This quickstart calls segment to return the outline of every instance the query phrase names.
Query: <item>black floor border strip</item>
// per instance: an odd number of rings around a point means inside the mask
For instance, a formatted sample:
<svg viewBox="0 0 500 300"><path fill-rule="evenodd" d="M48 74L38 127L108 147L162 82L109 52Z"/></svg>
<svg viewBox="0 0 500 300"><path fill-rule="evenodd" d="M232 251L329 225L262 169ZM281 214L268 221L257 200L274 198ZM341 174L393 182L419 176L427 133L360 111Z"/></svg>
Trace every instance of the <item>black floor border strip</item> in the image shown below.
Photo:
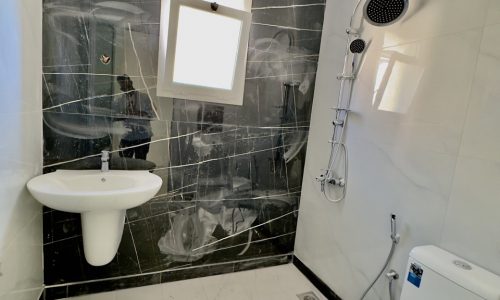
<svg viewBox="0 0 500 300"><path fill-rule="evenodd" d="M302 274L329 300L342 300L334 291L311 270L298 258L294 254L293 259L293 263Z"/></svg>

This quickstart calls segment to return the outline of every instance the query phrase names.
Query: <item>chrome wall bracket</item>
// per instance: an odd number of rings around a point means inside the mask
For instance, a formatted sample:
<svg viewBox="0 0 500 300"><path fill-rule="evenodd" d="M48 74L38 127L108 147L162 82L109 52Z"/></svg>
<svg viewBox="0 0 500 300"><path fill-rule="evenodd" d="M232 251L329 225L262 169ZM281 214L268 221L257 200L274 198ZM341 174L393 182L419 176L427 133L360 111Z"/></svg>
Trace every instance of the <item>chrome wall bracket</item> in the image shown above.
<svg viewBox="0 0 500 300"><path fill-rule="evenodd" d="M351 110L346 108L332 107L330 109L342 112L351 112Z"/></svg>
<svg viewBox="0 0 500 300"><path fill-rule="evenodd" d="M343 126L345 122L342 120L334 119L336 120L333 120L332 124L335 126Z"/></svg>
<svg viewBox="0 0 500 300"><path fill-rule="evenodd" d="M359 34L357 30L350 27L347 27L346 29L346 33L349 35L354 35L358 36Z"/></svg>
<svg viewBox="0 0 500 300"><path fill-rule="evenodd" d="M337 74L337 79L340 80L355 80L356 78L356 76L354 74L352 75L339 74L338 76Z"/></svg>

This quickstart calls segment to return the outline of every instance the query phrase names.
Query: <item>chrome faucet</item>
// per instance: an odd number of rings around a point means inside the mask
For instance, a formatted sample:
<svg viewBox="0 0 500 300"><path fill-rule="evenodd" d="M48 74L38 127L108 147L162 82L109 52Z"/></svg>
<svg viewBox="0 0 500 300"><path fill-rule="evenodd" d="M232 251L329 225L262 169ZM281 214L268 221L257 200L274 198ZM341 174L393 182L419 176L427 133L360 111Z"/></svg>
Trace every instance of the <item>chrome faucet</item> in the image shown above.
<svg viewBox="0 0 500 300"><path fill-rule="evenodd" d="M101 154L101 172L108 172L109 170L109 166L110 152L108 151L102 151Z"/></svg>

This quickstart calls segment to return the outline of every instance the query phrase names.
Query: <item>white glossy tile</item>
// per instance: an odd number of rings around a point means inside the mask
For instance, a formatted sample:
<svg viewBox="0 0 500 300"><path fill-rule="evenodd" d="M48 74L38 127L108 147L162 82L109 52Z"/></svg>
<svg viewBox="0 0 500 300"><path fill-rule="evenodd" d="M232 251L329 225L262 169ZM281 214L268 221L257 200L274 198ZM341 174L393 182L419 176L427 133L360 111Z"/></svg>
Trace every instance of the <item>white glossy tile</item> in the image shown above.
<svg viewBox="0 0 500 300"><path fill-rule="evenodd" d="M254 296L256 284L256 279L257 275L255 270L246 271L203 278L199 279L204 288L207 300L228 300L232 299L251 300L255 299Z"/></svg>
<svg viewBox="0 0 500 300"><path fill-rule="evenodd" d="M481 38L481 30L475 30L448 36L386 49L373 44L367 54L357 82L352 101L353 113L348 124L347 139L367 138L378 144L385 144L393 148L409 148L446 154L458 154L463 126L475 69L479 42ZM326 164L330 147L328 141L331 137L331 121L333 114L329 107L335 106L339 83L331 75L341 62L337 54L337 59L331 57L333 52L339 54L339 47L325 46L325 60L321 60L309 139L308 152L315 160L308 160L306 167L317 177ZM398 90L391 89L391 85L404 85ZM377 75L385 79L377 85ZM386 58L393 67L385 68ZM337 43L344 43L341 39L334 38ZM449 54L450 47L456 50ZM415 77L419 73L422 78Z"/></svg>
<svg viewBox="0 0 500 300"><path fill-rule="evenodd" d="M202 284L199 280L194 279L190 280L186 280L162 284L163 299L168 300L189 300L193 299L208 300L206 293Z"/></svg>
<svg viewBox="0 0 500 300"><path fill-rule="evenodd" d="M0 12L0 38L3 42L0 46L0 52L5 59L0 60L0 104L2 107L2 113L13 113L41 111L41 107L42 79L41 75L42 57L41 53L42 43L42 2L34 3L28 0L4 0L1 4L5 6Z"/></svg>
<svg viewBox="0 0 500 300"><path fill-rule="evenodd" d="M383 40L383 46L388 47L431 38L441 36L452 34L482 27L485 23L487 17L488 11L489 0L478 0L474 1L462 0L443 0L435 1L418 0L410 2L408 11L401 21L387 27L376 27L369 25L365 25L365 35L372 35L377 36Z"/></svg>
<svg viewBox="0 0 500 300"><path fill-rule="evenodd" d="M0 188L0 199L10 199L10 201L0 201L0 240L2 240L0 247L7 246L35 215L41 211L41 205L34 200L26 189L26 184L28 180L42 172L42 137L41 128L42 124L40 111L33 113L13 113L9 115L0 114L0 127L10 129L5 131L0 146L0 151L4 154L0 158L0 180L2 188Z"/></svg>
<svg viewBox="0 0 500 300"><path fill-rule="evenodd" d="M348 197L345 202L337 205L328 203L319 192L318 184L311 178L304 177L303 191L296 244L296 255L305 262L326 281L343 297L348 299L360 297L361 287L367 286L372 278L376 275L389 250L390 244L389 233L389 217L392 212L398 215L399 228L402 238L393 261L393 267L402 274L406 265L407 256L411 248L421 243L438 243L447 205L447 196L454 168L454 158L446 155L429 152L423 156L421 150L415 149L396 150L386 149L365 141L349 143L351 158L350 165ZM434 184L442 178L446 178L441 186ZM387 290L382 288L383 294Z"/></svg>
<svg viewBox="0 0 500 300"><path fill-rule="evenodd" d="M327 300L314 286L296 267L291 264L284 265L234 273L212 276L148 286L130 289L120 290L113 292L76 297L67 299L82 300L134 300L138 299L145 300L157 300L161 299L168 300L232 300L236 299L241 300L247 299L254 300L268 299L285 300L296 299L297 295L313 291L321 300Z"/></svg>
<svg viewBox="0 0 500 300"><path fill-rule="evenodd" d="M441 153L456 154L460 145L461 131L463 125L474 75L481 36L481 30L473 30L456 34L384 49L374 44L367 54L353 95L352 108L354 113L349 126L348 140L352 135L370 136L374 140L397 147L401 145L408 145L415 148L421 148Z"/></svg>
<svg viewBox="0 0 500 300"><path fill-rule="evenodd" d="M116 299L123 300L138 300L136 299L145 300L156 300L163 299L163 287L160 285L150 285L150 286L121 290L115 292Z"/></svg>
<svg viewBox="0 0 500 300"><path fill-rule="evenodd" d="M5 295L0 295L0 300L34 300L39 299L40 294L41 296L42 289L41 287L37 287L39 288L24 290L16 291L9 293Z"/></svg>
<svg viewBox="0 0 500 300"><path fill-rule="evenodd" d="M363 290L376 275L390 248L389 214L396 213L402 238L390 266L401 274L405 271L408 254L414 246L425 244L439 244L448 207L458 155L461 151L462 135L466 120L482 37L482 32L489 1L412 1L410 10L402 23L378 29L370 28L360 36L371 41L355 86L346 138L349 154L348 194L344 202L337 204L328 203L323 197L315 180L329 153L327 141L330 137L330 124L333 114L326 109L335 105L339 85L334 79L342 63L343 52L339 50L344 43L333 29L345 27L344 21L325 18L325 25L308 147L295 249L296 255L339 294L343 299L359 299ZM381 279L368 299L384 299L388 298L386 282ZM491 53L497 53L497 37L492 37ZM327 11L336 9L338 1L327 2ZM400 292L402 281L397 281L395 290Z"/></svg>
<svg viewBox="0 0 500 300"><path fill-rule="evenodd" d="M446 249L475 263L495 273L500 274L500 223L499 219L500 203L499 197L500 193L500 162L496 162L472 158L460 158L458 163L449 207L442 239L442 246Z"/></svg>
<svg viewBox="0 0 500 300"><path fill-rule="evenodd" d="M112 292L107 292L109 293L102 293L94 295L93 294L89 300L117 300L121 298L118 298L116 293ZM158 299L160 299L159 297Z"/></svg>
<svg viewBox="0 0 500 300"><path fill-rule="evenodd" d="M42 222L40 217L41 207L29 194L25 188L26 181L41 172L42 156L42 120L41 115L42 90L41 86L42 46L42 3L28 0L4 0L0 12L0 57L0 104L2 108L0 115L0 126L2 133L0 167L0 271L0 299L27 300L37 299L43 283L41 237Z"/></svg>
<svg viewBox="0 0 500 300"><path fill-rule="evenodd" d="M334 115L334 111L331 108L336 106L336 97L339 92L339 83L332 74L340 74L343 70L339 66L343 61L343 57L336 54L345 52L345 35L330 35L330 38L323 42L321 46L322 60L318 67L318 75L316 81L316 86L320 86L324 88L315 90L315 103L319 102L323 105L313 105L312 112L313 118L311 118L311 129L308 136L309 141L315 141L314 145L308 144L307 152L315 160L309 160L305 168L309 168L316 176L320 175L320 169L325 167L328 161L328 157L324 154L329 153L331 145L327 142L331 139L332 131L332 125L331 120ZM326 16L324 20L329 20Z"/></svg>
<svg viewBox="0 0 500 300"><path fill-rule="evenodd" d="M500 127L500 100L500 87L498 83L500 79L500 25L494 25L485 27L482 40L481 49L476 70L474 83L470 98L470 104L462 141L461 155L497 161L500 162L500 136L497 131Z"/></svg>
<svg viewBox="0 0 500 300"><path fill-rule="evenodd" d="M35 216L41 212L41 205L33 199L25 187L26 182L35 175L32 171L23 169L23 164L8 162L12 169L0 168L0 181L4 187L0 191L0 199L10 199L10 201L0 201L0 237L2 241L0 248L7 247L14 241L17 236ZM3 159L0 159L0 163L2 163Z"/></svg>
<svg viewBox="0 0 500 300"><path fill-rule="evenodd" d="M5 129L2 133L3 142L0 146L0 150L4 154L2 159L6 161L21 164L24 170L41 173L42 155L41 153L43 144L42 137L42 115L41 111L34 112L12 113L10 114L0 113L0 126ZM2 169L12 170L12 165L3 165Z"/></svg>
<svg viewBox="0 0 500 300"><path fill-rule="evenodd" d="M266 299L266 295L275 295L275 297L267 299L294 299L297 295L313 291L321 300L326 299L307 279L295 266L291 264L284 265L275 267L260 269L256 271L257 278L255 286L256 294L256 299Z"/></svg>
<svg viewBox="0 0 500 300"><path fill-rule="evenodd" d="M17 237L14 243L16 251L15 256L7 258L14 260L16 268L16 290L33 290L39 288L42 281L43 283L43 261L40 253L43 253L42 236L42 215L40 211L31 221L26 222L27 224Z"/></svg>
<svg viewBox="0 0 500 300"><path fill-rule="evenodd" d="M490 4L489 4L487 17L486 22L487 25L495 24L500 23L500 1L496 0L490 0Z"/></svg>

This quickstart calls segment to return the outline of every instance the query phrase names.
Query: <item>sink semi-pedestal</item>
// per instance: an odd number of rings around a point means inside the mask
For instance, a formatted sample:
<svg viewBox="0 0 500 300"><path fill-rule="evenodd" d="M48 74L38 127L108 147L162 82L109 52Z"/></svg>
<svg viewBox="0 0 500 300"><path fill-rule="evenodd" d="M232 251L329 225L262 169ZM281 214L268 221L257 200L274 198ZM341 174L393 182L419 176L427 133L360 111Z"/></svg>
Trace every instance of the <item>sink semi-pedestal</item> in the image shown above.
<svg viewBox="0 0 500 300"><path fill-rule="evenodd" d="M110 262L116 254L122 238L125 220L125 216L126 210L115 211L111 210L109 211L91 211L81 213L82 232L84 251L86 259L91 265L98 266L104 265Z"/></svg>
<svg viewBox="0 0 500 300"><path fill-rule="evenodd" d="M56 172L45 174L32 179L27 184L28 189L37 200L47 207L62 211L81 214L83 243L86 260L92 265L101 266L110 262L116 254L122 237L126 210L140 205L151 199L159 190L162 184L162 179L158 176L147 171L132 171L112 170L104 173L99 170L57 170Z"/></svg>

